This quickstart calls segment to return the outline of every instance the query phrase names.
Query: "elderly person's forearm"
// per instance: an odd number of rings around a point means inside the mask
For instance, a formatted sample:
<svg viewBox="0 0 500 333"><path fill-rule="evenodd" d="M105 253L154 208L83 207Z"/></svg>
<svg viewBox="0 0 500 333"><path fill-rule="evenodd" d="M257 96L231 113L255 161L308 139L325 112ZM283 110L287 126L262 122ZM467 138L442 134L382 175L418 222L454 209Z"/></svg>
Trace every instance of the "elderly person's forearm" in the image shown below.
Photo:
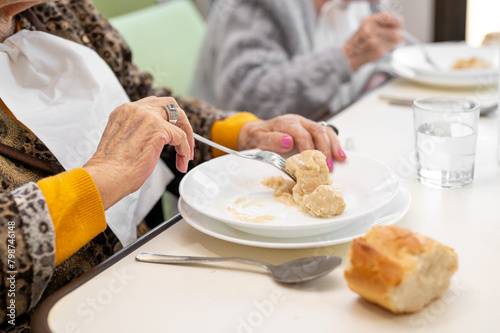
<svg viewBox="0 0 500 333"><path fill-rule="evenodd" d="M308 55L299 56L291 60L287 59L285 54L279 55L281 64L277 65L262 63L259 59L268 51L255 49L242 51L237 59L227 59L230 66L221 69L219 78L221 82L219 90L218 88L219 98L227 109L250 110L260 118L265 119L288 113L300 114L311 119L318 119L328 111L329 104L343 82L349 80L351 72L350 66L344 54L338 48L331 48Z"/></svg>

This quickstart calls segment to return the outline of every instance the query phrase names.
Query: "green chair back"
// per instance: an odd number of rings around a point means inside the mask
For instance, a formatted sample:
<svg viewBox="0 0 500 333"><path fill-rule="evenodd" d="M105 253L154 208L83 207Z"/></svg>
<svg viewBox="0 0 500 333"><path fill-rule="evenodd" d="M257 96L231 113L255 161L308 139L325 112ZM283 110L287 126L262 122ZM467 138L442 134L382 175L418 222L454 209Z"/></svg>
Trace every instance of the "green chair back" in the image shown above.
<svg viewBox="0 0 500 333"><path fill-rule="evenodd" d="M173 89L175 94L188 96L197 61L199 49L203 40L205 29L205 22L196 7L188 0L178 0L162 4L160 4L110 19L111 24L121 33L131 48L133 61L140 69L149 71L154 75L153 87L167 86Z"/></svg>
<svg viewBox="0 0 500 333"><path fill-rule="evenodd" d="M118 16L145 8L151 6L158 4L158 0L93 0L95 6L100 13L105 17L109 19Z"/></svg>

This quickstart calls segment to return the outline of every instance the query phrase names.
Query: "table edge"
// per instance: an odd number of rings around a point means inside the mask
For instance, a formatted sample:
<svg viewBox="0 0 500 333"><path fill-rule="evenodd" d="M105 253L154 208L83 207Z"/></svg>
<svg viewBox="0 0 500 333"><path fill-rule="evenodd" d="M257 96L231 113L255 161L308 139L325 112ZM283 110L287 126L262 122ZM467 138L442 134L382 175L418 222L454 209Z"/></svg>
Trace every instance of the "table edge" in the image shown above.
<svg viewBox="0 0 500 333"><path fill-rule="evenodd" d="M162 223L134 242L113 255L89 271L62 288L51 295L40 304L35 311L31 319L30 326L33 333L52 333L48 324L48 315L53 306L64 296L75 290L82 285L131 253L182 219L181 214L177 214L166 221Z"/></svg>

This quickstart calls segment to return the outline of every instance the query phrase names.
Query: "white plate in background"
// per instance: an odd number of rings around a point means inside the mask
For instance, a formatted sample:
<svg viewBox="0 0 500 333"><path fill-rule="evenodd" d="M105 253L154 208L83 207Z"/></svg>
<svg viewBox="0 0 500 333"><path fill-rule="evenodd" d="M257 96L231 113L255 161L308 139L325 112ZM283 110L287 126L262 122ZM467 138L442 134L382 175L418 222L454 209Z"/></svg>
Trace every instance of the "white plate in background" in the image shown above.
<svg viewBox="0 0 500 333"><path fill-rule="evenodd" d="M444 43L433 43L423 44L428 53L435 62L439 64L442 70L435 70L425 59L421 47L417 45L413 45L401 47L393 51L392 55L391 64L396 74L418 83L429 85L444 87L469 87L481 85L492 85L498 83L499 69L499 50L495 47L473 47L461 42L446 42ZM451 67L456 60L461 59L467 59L472 57L476 57L484 60L490 63L493 67L484 69L472 69L452 70Z"/></svg>
<svg viewBox="0 0 500 333"><path fill-rule="evenodd" d="M446 42L442 43L432 43L422 44L429 55L443 70L437 71L433 66L426 61L420 45L412 45L400 47L394 50L392 54L392 60L406 67L413 69L419 74L436 76L455 77L481 77L493 75L498 75L499 65L499 51L497 47L473 47L461 42ZM463 59L468 59L474 57L481 59L491 64L491 68L479 69L459 69L455 70L451 69L456 60Z"/></svg>

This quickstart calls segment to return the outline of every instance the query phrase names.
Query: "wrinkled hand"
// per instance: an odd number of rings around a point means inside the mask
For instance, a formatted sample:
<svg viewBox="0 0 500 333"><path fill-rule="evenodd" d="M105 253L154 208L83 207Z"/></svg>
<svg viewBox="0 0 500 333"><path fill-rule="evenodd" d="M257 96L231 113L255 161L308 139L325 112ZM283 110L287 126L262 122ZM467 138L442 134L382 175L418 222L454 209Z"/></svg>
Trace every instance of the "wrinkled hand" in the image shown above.
<svg viewBox="0 0 500 333"><path fill-rule="evenodd" d="M164 146L171 145L175 147L176 153L176 166L179 171L187 172L188 162L192 159L194 143L193 131L184 112L173 98L167 97L161 98L149 97L138 101L125 104L117 108L110 114L108 122L95 154L84 166L92 177L100 193L105 210L125 196L138 190L154 170ZM179 118L175 125L168 122L168 116L163 106L170 103L176 105L179 111Z"/></svg>
<svg viewBox="0 0 500 333"><path fill-rule="evenodd" d="M293 114L287 114L265 121L250 122L245 124L240 131L238 139L238 146L239 150L244 150L257 148L263 150L268 150L280 153L285 153L297 148L300 152L310 149L316 149L322 151L327 158L330 170L333 170L333 162L332 158L341 161L345 160L345 154L341 148L340 142L335 132L329 127L322 126L315 122L301 116Z"/></svg>
<svg viewBox="0 0 500 333"><path fill-rule="evenodd" d="M365 64L369 62L378 60L386 53L393 49L404 40L403 34L398 30L403 26L403 21L401 17L387 12L381 12L370 16L364 19L358 31L343 45L342 50L346 56L353 70L355 71Z"/></svg>

